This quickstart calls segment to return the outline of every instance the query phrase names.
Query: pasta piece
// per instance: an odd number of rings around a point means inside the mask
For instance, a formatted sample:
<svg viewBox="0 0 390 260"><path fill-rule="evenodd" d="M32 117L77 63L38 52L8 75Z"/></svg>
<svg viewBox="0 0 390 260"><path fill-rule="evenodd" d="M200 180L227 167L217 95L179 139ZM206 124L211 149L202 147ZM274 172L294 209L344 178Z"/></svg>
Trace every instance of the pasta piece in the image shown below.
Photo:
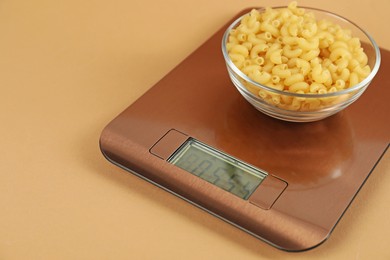
<svg viewBox="0 0 390 260"><path fill-rule="evenodd" d="M311 67L310 63L306 60L301 59L297 58L296 61L296 65L299 69L300 67L300 73L304 74L302 75L306 75L311 71Z"/></svg>
<svg viewBox="0 0 390 260"><path fill-rule="evenodd" d="M333 61L335 61L341 58L342 59L347 59L347 60L351 58L351 54L348 49L341 47L339 47L331 51L330 56L329 54L329 59Z"/></svg>
<svg viewBox="0 0 390 260"><path fill-rule="evenodd" d="M277 65L272 68L272 73L280 78L286 78L291 76L291 72L286 64L279 64L281 65Z"/></svg>
<svg viewBox="0 0 390 260"><path fill-rule="evenodd" d="M302 93L308 92L309 88L309 84L305 82L301 81L296 83L295 83L290 86L289 89L290 92L295 92L302 91Z"/></svg>
<svg viewBox="0 0 390 260"><path fill-rule="evenodd" d="M251 33L252 34L249 34L247 38L248 42L250 42L254 45L253 46L260 44L265 44L266 42L266 40L258 38L255 34Z"/></svg>
<svg viewBox="0 0 390 260"><path fill-rule="evenodd" d="M261 72L257 70L251 73L251 77L257 82L261 84L265 84L268 83L271 79L271 75L269 73L265 72Z"/></svg>
<svg viewBox="0 0 390 260"><path fill-rule="evenodd" d="M282 64L282 55L281 57L282 50L276 50L270 54L269 58L272 63L277 64Z"/></svg>
<svg viewBox="0 0 390 260"><path fill-rule="evenodd" d="M249 53L248 49L242 45L237 45L239 44L232 46L231 51L229 51L233 54L238 54L244 57L248 57Z"/></svg>
<svg viewBox="0 0 390 260"><path fill-rule="evenodd" d="M283 48L283 56L284 56L290 59L293 58L295 58L301 55L303 51L302 49L298 48L292 49L290 45L285 45Z"/></svg>
<svg viewBox="0 0 390 260"><path fill-rule="evenodd" d="M267 52L269 48L269 46L268 45L264 43L261 43L256 45L251 49L250 53L250 57L253 59L260 56L258 55L263 52Z"/></svg>
<svg viewBox="0 0 390 260"><path fill-rule="evenodd" d="M320 83L314 82L310 85L309 90L309 92L312 93L319 93L320 90L326 90L326 86Z"/></svg>
<svg viewBox="0 0 390 260"><path fill-rule="evenodd" d="M319 45L319 39L317 38L315 38L308 40L304 38L300 37L298 38L297 39L298 45L302 50L306 51L313 50L317 50Z"/></svg>
<svg viewBox="0 0 390 260"><path fill-rule="evenodd" d="M290 86L295 83L299 82L303 82L304 78L305 77L301 74L294 74L288 77L284 80L284 84L287 86Z"/></svg>
<svg viewBox="0 0 390 260"><path fill-rule="evenodd" d="M325 83L329 80L327 79L331 79L331 75L328 69L323 69L321 65L317 65L317 66L313 68L312 72L313 80L318 83Z"/></svg>

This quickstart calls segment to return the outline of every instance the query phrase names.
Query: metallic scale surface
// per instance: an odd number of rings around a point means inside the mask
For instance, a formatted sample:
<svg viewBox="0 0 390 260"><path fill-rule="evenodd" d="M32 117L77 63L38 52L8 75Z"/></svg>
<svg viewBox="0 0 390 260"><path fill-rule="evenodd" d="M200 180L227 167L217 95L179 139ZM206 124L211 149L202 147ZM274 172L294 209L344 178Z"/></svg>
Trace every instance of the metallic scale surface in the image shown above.
<svg viewBox="0 0 390 260"><path fill-rule="evenodd" d="M102 151L110 161L157 184L275 246L286 251L300 251L312 248L322 243L329 235L387 148L390 140L389 105L385 98L389 96L389 78L385 76L384 67L389 67L390 52L382 50L382 66L372 84L359 100L341 113L321 121L310 123L293 123L276 120L260 113L244 100L233 86L228 77L220 49L220 45L224 27L110 123L103 131L100 141ZM222 189L167 162L167 158L189 137L193 138L267 172L269 176L265 179L262 194L272 194L269 202L258 196L259 201L244 200Z"/></svg>

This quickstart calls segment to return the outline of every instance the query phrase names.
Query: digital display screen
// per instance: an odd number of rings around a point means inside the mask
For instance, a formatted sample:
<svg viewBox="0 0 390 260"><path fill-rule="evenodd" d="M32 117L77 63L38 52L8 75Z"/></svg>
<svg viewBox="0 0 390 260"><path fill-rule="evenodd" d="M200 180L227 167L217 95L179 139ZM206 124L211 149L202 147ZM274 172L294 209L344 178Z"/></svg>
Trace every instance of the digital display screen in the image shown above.
<svg viewBox="0 0 390 260"><path fill-rule="evenodd" d="M249 197L268 174L243 162L204 144L194 139L190 138L167 160L169 162L227 191L245 200L249 198Z"/></svg>

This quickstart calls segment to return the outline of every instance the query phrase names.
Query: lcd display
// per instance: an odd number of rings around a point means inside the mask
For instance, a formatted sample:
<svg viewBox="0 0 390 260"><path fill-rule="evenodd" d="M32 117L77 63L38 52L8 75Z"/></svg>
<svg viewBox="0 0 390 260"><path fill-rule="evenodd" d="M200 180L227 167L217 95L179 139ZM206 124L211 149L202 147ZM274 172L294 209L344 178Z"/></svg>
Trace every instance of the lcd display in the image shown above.
<svg viewBox="0 0 390 260"><path fill-rule="evenodd" d="M267 175L268 174L224 153L202 143L190 137L168 160L169 162L215 185L241 198L246 200L253 192Z"/></svg>

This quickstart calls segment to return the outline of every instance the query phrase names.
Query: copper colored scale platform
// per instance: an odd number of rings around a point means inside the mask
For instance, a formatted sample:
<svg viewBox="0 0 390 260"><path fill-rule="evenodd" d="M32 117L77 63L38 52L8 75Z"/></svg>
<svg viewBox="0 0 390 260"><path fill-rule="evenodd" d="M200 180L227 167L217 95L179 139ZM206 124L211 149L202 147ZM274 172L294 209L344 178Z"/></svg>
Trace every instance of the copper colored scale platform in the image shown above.
<svg viewBox="0 0 390 260"><path fill-rule="evenodd" d="M259 112L243 99L229 79L221 52L221 39L227 24L109 124L102 133L100 143L102 152L109 161L143 178L276 247L288 251L300 251L312 248L326 240L389 145L390 135L390 106L388 100L390 93L390 51L381 49L382 65L376 77L361 98L342 112L321 121L309 123L290 123L271 118ZM268 175L248 198L242 198L182 169L167 161L189 138L194 138L212 149L216 149L268 173Z"/></svg>

